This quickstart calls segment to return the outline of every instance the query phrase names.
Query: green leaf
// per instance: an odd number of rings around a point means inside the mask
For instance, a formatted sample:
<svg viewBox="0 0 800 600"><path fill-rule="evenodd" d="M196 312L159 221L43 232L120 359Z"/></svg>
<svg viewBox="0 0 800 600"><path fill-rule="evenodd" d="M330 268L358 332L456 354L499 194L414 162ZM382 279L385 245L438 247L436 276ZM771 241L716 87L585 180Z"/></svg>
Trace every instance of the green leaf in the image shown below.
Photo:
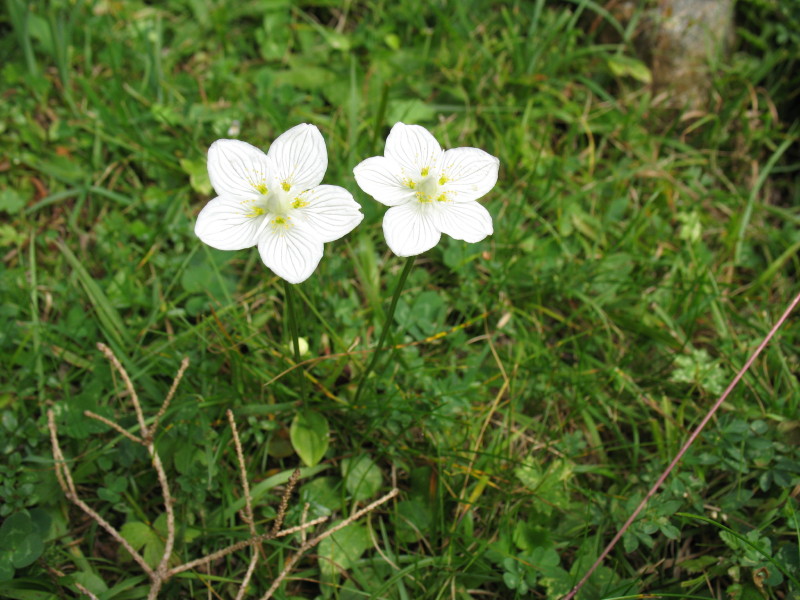
<svg viewBox="0 0 800 600"><path fill-rule="evenodd" d="M324 581L335 580L340 572L348 570L353 567L364 552L371 544L369 532L362 526L354 522L321 542L318 548L319 564L320 570ZM332 527L339 523L333 523Z"/></svg>
<svg viewBox="0 0 800 600"><path fill-rule="evenodd" d="M124 524L120 531L122 535L131 545L136 550L142 553L143 558L147 564L154 568L159 564L164 551L164 543L156 531L148 525L143 522L132 521Z"/></svg>
<svg viewBox="0 0 800 600"><path fill-rule="evenodd" d="M78 571L71 575L72 579L96 595L101 595L108 591L108 587L101 577L99 577L96 573L85 571Z"/></svg>
<svg viewBox="0 0 800 600"><path fill-rule="evenodd" d="M424 537L425 533L431 530L433 519L430 507L420 500L414 499L412 500L404 500L397 503L395 518L395 534L399 542L408 543L413 543Z"/></svg>
<svg viewBox="0 0 800 600"><path fill-rule="evenodd" d="M342 474L345 480L345 484L346 488L356 501L362 501L373 497L378 491L382 483L382 474L380 469L371 459L367 454L355 457L343 459L341 464Z"/></svg>
<svg viewBox="0 0 800 600"><path fill-rule="evenodd" d="M0 527L0 549L5 550L11 564L15 568L22 568L31 564L42 554L44 547L42 537L27 511L11 514Z"/></svg>
<svg viewBox="0 0 800 600"><path fill-rule="evenodd" d="M204 196L210 195L213 190L208 174L206 160L205 158L198 158L196 159L180 159L180 165L184 172L189 175L191 188L196 192Z"/></svg>
<svg viewBox="0 0 800 600"><path fill-rule="evenodd" d="M652 74L646 65L642 62L634 58L622 55L610 56L606 59L608 66L614 75L621 77L628 76L643 83L649 84L652 80Z"/></svg>
<svg viewBox="0 0 800 600"><path fill-rule="evenodd" d="M11 188L0 190L0 212L5 212L12 215L18 213L25 205L25 199L15 190Z"/></svg>
<svg viewBox="0 0 800 600"><path fill-rule="evenodd" d="M337 477L327 476L317 478L304 485L300 491L300 496L303 503L309 503L311 512L315 516L329 515L332 511L343 509L342 503L341 480Z"/></svg>
<svg viewBox="0 0 800 600"><path fill-rule="evenodd" d="M309 466L314 466L321 460L328 448L329 442L329 425L327 419L322 415L313 411L301 411L295 415L290 428L290 437L294 450L305 464Z"/></svg>

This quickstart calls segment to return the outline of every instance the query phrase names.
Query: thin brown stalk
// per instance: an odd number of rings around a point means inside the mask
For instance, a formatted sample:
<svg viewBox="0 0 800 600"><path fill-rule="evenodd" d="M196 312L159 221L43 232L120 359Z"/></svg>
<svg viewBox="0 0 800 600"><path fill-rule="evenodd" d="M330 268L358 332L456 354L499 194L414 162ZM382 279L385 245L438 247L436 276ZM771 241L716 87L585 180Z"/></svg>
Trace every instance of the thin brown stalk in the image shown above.
<svg viewBox="0 0 800 600"><path fill-rule="evenodd" d="M282 582L288 575L302 556L310 549L337 532L375 509L399 494L399 490L395 488L379 499L353 514L334 527L330 528L321 534L303 543L294 555L288 559L282 571L274 581L270 587L260 600L269 600Z"/></svg>
<svg viewBox="0 0 800 600"><path fill-rule="evenodd" d="M602 552L594 563L583 576L575 587L562 599L571 600L588 580L592 574L614 547L644 508L651 497L655 494L719 408L733 390L791 313L800 302L800 292L786 309L719 398L709 410L667 467L658 478L637 507Z"/></svg>
<svg viewBox="0 0 800 600"><path fill-rule="evenodd" d="M81 593L90 598L90 600L99 600L99 598L77 581L72 581L73 584ZM60 578L66 577L65 573L57 569L48 566L47 569L50 572Z"/></svg>
<svg viewBox="0 0 800 600"><path fill-rule="evenodd" d="M143 444L143 440L129 432L116 423L100 415L86 409L83 414L88 417L99 421L118 432L120 434L132 441L138 444Z"/></svg>
<svg viewBox="0 0 800 600"><path fill-rule="evenodd" d="M129 394L135 409L142 436L147 437L147 428L139 400L132 383L126 371L111 349L100 341L96 346L106 357L118 372L123 380L126 389Z"/></svg>
<svg viewBox="0 0 800 600"><path fill-rule="evenodd" d="M142 556L136 551L120 533L101 516L87 505L78 495L68 466L59 445L54 415L52 410L47 410L48 424L51 436L52 452L55 463L56 476L62 490L67 498L104 529L119 543L126 549L152 581L156 581L157 575L144 560Z"/></svg>
<svg viewBox="0 0 800 600"><path fill-rule="evenodd" d="M253 546L262 542L292 534L317 525L327 520L329 517L321 517L308 523L281 531L276 534L269 532L247 539L205 556L172 568L169 572L170 577L175 575L198 567L215 561L228 555L243 549L249 546Z"/></svg>
<svg viewBox="0 0 800 600"><path fill-rule="evenodd" d="M179 369L174 379L170 389L163 403L155 417L152 425L149 429L147 437L152 438L157 430L160 421L167 409L176 392L177 388L181 381L189 365L189 358L184 356Z"/></svg>
<svg viewBox="0 0 800 600"><path fill-rule="evenodd" d="M256 532L252 508L252 502L242 447L233 413L229 408L226 412L231 430L240 471L240 476L245 502L242 518L248 526L251 537L256 537ZM247 570L238 590L235 600L242 600L253 573L257 564L260 548L254 547Z"/></svg>

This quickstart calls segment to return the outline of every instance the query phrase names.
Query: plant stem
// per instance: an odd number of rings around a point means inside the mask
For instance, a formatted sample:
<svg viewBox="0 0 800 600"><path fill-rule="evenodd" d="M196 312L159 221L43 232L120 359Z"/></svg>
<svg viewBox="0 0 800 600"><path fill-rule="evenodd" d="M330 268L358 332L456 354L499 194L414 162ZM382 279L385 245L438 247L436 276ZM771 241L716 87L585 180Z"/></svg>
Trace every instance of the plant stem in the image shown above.
<svg viewBox="0 0 800 600"><path fill-rule="evenodd" d="M651 497L655 494L719 408L778 330L791 313L800 302L800 293L792 301L731 382L694 430L667 467L661 474L637 507L601 553L594 563L586 572L580 580L562 600L572 600L620 539L644 508Z"/></svg>
<svg viewBox="0 0 800 600"><path fill-rule="evenodd" d="M396 308L397 302L404 286L406 280L415 261L415 256L406 258L406 262L395 289L388 312L386 316L381 334L371 360L364 372L358 386L354 399L354 404L358 403L362 393L366 381L368 377L374 369L382 353L383 347L393 320L393 316Z"/></svg>
<svg viewBox="0 0 800 600"><path fill-rule="evenodd" d="M284 280L285 299L287 304L287 317L293 348L295 364L298 365L301 361L297 323L296 302L293 285ZM299 388L301 399L304 403L307 399L306 386L304 369L300 366L299 375L300 382Z"/></svg>

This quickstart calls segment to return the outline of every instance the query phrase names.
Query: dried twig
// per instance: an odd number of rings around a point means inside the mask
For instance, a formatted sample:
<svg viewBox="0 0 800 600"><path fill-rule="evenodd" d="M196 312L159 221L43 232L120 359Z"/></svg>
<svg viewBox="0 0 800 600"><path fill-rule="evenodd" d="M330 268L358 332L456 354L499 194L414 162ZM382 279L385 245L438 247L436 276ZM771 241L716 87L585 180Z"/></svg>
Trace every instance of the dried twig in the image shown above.
<svg viewBox="0 0 800 600"><path fill-rule="evenodd" d="M784 312L745 363L719 398L712 406L681 448L644 497L639 504L592 565L567 595L562 600L572 600L620 539L642 511L651 497L656 493L713 416L739 382L785 321L800 302L800 293L790 303Z"/></svg>
<svg viewBox="0 0 800 600"><path fill-rule="evenodd" d="M237 455L245 502L241 515L249 530L249 538L203 557L169 569L175 541L175 519L169 483L164 467L154 445L154 437L161 419L165 413L188 366L188 359L184 359L166 397L154 419L152 426L147 427L138 397L128 374L111 349L103 344L97 345L120 375L133 405L141 432L140 438L109 419L90 411L84 411L85 416L101 422L128 439L146 448L159 481L165 507L167 534L162 555L156 568L150 567L144 559L114 527L80 498L67 463L60 448L54 413L50 409L47 413L57 480L66 497L99 525L126 550L152 582L146 599L155 600L166 581L177 574L199 567L206 566L223 557L248 547L255 548L235 600L242 600L257 565L260 543L300 532L303 536L302 542L295 555L290 558L263 598L268 600L306 551L397 495L399 491L395 489L375 502L355 513L341 523L309 540L305 539L305 531L324 522L328 517L321 517L305 523L305 510L302 522L299 526L282 529L291 496L301 476L300 471L296 469L290 477L282 495L275 519L270 531L260 535L256 533L252 504L243 451L232 411L227 411ZM77 586L81 592L96 600L94 596L81 586Z"/></svg>
<svg viewBox="0 0 800 600"><path fill-rule="evenodd" d="M323 516L308 523L281 531L276 534L269 532L238 542L223 549L202 557L172 568L168 574L172 576L216 561L228 555L243 549L249 546L253 546L265 541L282 537L313 527L328 520L328 517Z"/></svg>
<svg viewBox="0 0 800 600"><path fill-rule="evenodd" d="M155 417L153 424L149 430L147 438L148 437L152 438L156 431L160 421L167 409L182 379L185 372L189 365L189 361L188 357L184 357L171 387L164 402Z"/></svg>
<svg viewBox="0 0 800 600"><path fill-rule="evenodd" d="M269 600L282 582L291 571L299 560L307 551L315 546L325 539L367 514L399 494L399 490L395 488L388 493L369 505L358 511L340 523L317 536L303 543L297 551L286 563L283 569L267 591L261 598L261 600Z"/></svg>
<svg viewBox="0 0 800 600"><path fill-rule="evenodd" d="M99 600L99 598L94 594L77 581L73 582L75 586L81 593L90 598L90 600ZM47 570L56 576L61 578L66 577L65 573L55 568L48 566Z"/></svg>
<svg viewBox="0 0 800 600"><path fill-rule="evenodd" d="M108 426L130 440L138 444L142 444L143 440L129 432L116 423L98 414L88 410L85 410L83 414L87 417L97 420Z"/></svg>
<svg viewBox="0 0 800 600"><path fill-rule="evenodd" d="M231 430L240 470L240 476L245 502L245 506L242 515L242 519L248 526L251 537L256 537L256 533L253 513L252 508L252 501L242 448L233 413L229 408L226 412ZM260 548L253 548L249 565L236 596L235 600L242 600L258 561L259 552Z"/></svg>
<svg viewBox="0 0 800 600"><path fill-rule="evenodd" d="M125 387L129 394L134 407L143 438L147 436L147 428L139 400L132 383L125 369L109 347L102 343L98 343L97 347L106 357L112 365L119 373L123 380Z"/></svg>
<svg viewBox="0 0 800 600"><path fill-rule="evenodd" d="M118 531L101 516L84 502L79 497L73 482L72 477L59 445L53 410L47 410L48 424L51 437L52 451L55 462L55 468L56 476L60 486L66 497L103 528L119 543L127 550L152 581L155 577L155 573L139 554Z"/></svg>

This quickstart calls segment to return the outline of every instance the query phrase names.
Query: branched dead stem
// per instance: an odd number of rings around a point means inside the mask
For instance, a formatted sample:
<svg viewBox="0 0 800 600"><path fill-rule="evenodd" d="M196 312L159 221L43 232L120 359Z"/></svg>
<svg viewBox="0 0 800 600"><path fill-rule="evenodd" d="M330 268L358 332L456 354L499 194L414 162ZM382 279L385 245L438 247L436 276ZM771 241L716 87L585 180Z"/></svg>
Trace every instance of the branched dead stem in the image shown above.
<svg viewBox="0 0 800 600"><path fill-rule="evenodd" d="M151 582L147 600L156 600L165 582L175 575L202 566L207 566L225 556L249 547L253 548L249 564L236 596L236 600L243 600L258 561L262 542L298 533L302 534L302 541L297 551L287 562L261 600L268 600L304 554L323 540L372 511L398 494L396 488L378 500L358 511L337 525L308 540L304 537L306 531L326 521L328 517L321 517L305 523L305 511L302 522L299 526L282 529L292 493L300 479L300 470L293 471L284 489L274 522L269 532L257 535L244 456L233 413L228 409L227 414L233 437L245 504L240 514L249 531L249 538L198 559L170 568L169 563L174 548L176 528L172 497L167 476L160 457L155 447L154 440L159 424L165 413L189 364L188 358L184 358L167 395L149 428L146 423L139 399L128 374L110 348L101 343L97 346L119 374L135 411L142 437L131 433L112 420L90 411L84 411L85 416L101 422L129 440L146 447L161 488L166 516L166 536L163 553L155 570L149 566L140 553L136 551L120 532L80 498L69 467L60 447L54 413L48 409L47 414L57 481L67 498L101 527L126 550L147 575ZM77 586L80 592L92 598L92 594L81 586Z"/></svg>

